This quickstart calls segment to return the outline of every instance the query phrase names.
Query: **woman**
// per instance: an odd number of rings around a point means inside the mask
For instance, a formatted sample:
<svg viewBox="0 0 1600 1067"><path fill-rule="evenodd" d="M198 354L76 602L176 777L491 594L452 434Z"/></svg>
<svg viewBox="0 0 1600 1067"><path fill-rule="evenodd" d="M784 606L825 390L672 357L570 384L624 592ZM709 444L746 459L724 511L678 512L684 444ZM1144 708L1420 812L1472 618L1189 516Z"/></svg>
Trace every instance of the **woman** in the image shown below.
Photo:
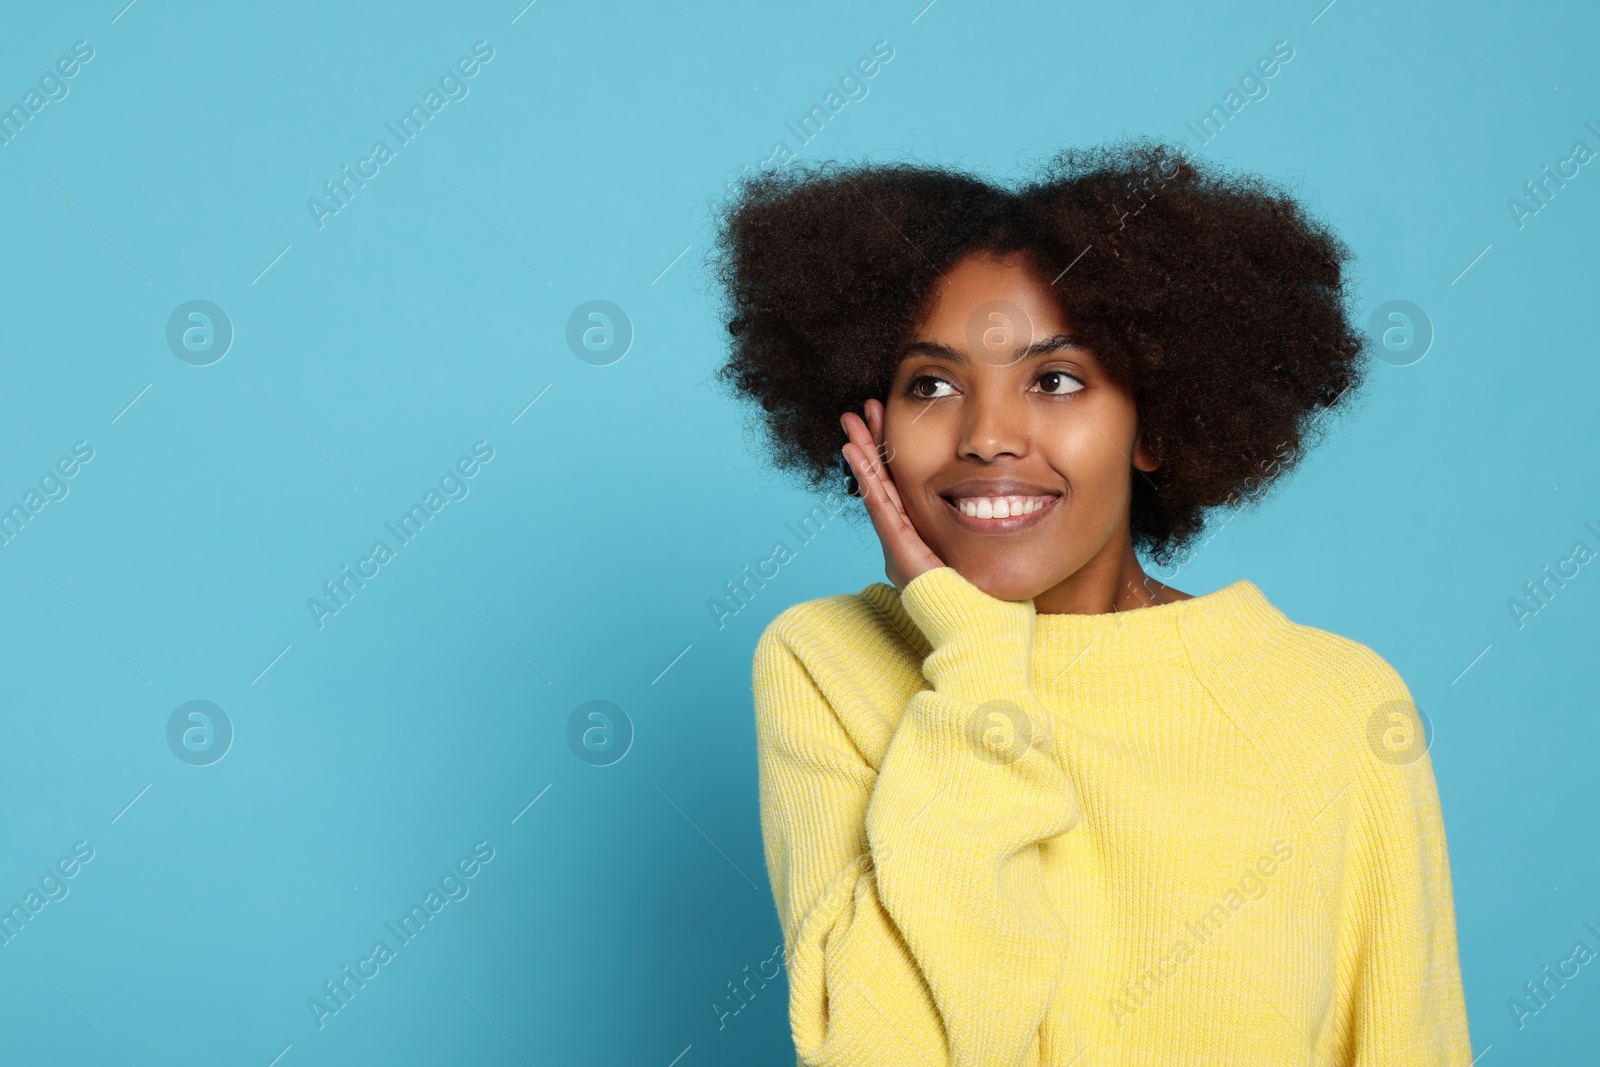
<svg viewBox="0 0 1600 1067"><path fill-rule="evenodd" d="M847 476L881 539L888 583L789 607L760 636L753 671L765 856L784 935L798 1062L823 1067L1198 1064L1470 1065L1445 836L1423 729L1404 681L1361 643L1290 621L1247 579L1195 597L1146 576L1138 554L1166 564L1201 533L1207 512L1246 501L1294 466L1330 409L1362 382L1364 341L1351 320L1344 246L1286 193L1257 178L1225 174L1160 144L1136 141L1057 155L1040 178L1014 191L960 173L903 165L799 168L746 181L719 234L733 351L721 379L761 406L778 461L820 490Z"/></svg>

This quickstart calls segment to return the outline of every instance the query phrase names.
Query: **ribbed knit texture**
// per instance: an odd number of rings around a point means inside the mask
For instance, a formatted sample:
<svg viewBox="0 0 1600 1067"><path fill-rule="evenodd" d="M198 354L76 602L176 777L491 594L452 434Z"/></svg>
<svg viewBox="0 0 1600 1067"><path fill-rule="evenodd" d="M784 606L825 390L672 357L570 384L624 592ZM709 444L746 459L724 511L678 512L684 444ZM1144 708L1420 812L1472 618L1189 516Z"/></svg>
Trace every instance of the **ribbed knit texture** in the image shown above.
<svg viewBox="0 0 1600 1067"><path fill-rule="evenodd" d="M920 575L899 594L888 584L799 604L779 614L758 640L753 673L764 852L786 943L791 1024L800 1064L818 1067L1117 1067L1121 1065L1291 1067L1468 1067L1471 1062L1445 838L1430 757L1395 759L1371 726L1406 722L1387 713L1410 695L1398 673L1366 645L1288 620L1246 579L1190 600L1103 615L1036 614L1032 602L999 601L945 566Z"/></svg>

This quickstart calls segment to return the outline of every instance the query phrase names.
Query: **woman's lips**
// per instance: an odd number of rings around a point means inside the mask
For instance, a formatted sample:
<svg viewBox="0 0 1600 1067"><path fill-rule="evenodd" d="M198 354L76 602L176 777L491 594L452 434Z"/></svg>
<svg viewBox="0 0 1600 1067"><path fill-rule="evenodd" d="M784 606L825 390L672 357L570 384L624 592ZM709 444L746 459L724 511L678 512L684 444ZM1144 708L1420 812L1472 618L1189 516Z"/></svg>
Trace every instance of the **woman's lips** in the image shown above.
<svg viewBox="0 0 1600 1067"><path fill-rule="evenodd" d="M1037 505L1036 509L1022 514L1011 514L1004 518L988 517L967 514L952 499L941 497L951 515L958 525L973 532L989 534L1008 534L1036 525L1052 512L1061 497L1055 495L1006 497L1007 510L1013 510L1019 501L1028 506ZM960 498L975 502L979 499L984 499L988 506L979 505L977 510L995 511L993 503L997 498Z"/></svg>

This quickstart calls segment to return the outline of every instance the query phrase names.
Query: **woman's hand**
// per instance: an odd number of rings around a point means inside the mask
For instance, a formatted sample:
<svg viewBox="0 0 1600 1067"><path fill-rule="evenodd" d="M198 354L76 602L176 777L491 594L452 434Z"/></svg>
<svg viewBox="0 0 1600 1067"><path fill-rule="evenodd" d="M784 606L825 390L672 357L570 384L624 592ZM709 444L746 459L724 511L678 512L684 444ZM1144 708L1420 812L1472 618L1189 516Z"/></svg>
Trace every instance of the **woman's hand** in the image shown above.
<svg viewBox="0 0 1600 1067"><path fill-rule="evenodd" d="M860 491L884 551L886 576L897 590L903 590L910 581L929 570L945 566L920 537L907 515L886 463L880 457L880 447L875 438L882 435L884 407L877 399L868 399L863 407L872 428L858 415L850 411L841 416L841 424L850 440L842 450L860 486Z"/></svg>

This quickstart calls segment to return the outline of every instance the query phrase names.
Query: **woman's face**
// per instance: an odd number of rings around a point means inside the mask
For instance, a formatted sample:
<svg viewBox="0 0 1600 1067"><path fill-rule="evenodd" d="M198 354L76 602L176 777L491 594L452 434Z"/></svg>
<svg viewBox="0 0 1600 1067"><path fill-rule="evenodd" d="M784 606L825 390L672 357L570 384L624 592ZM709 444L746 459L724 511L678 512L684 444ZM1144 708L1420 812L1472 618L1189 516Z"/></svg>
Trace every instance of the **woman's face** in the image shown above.
<svg viewBox="0 0 1600 1067"><path fill-rule="evenodd" d="M1089 349L1074 338L1075 324L1059 305L1048 283L1019 255L1002 258L977 253L962 260L937 282L894 377L880 429L876 431L909 519L936 556L990 595L1009 600L1034 599L1085 568L1114 577L1130 558L1127 519L1134 465L1147 472L1157 466L1139 438L1134 398L1111 380Z"/></svg>

